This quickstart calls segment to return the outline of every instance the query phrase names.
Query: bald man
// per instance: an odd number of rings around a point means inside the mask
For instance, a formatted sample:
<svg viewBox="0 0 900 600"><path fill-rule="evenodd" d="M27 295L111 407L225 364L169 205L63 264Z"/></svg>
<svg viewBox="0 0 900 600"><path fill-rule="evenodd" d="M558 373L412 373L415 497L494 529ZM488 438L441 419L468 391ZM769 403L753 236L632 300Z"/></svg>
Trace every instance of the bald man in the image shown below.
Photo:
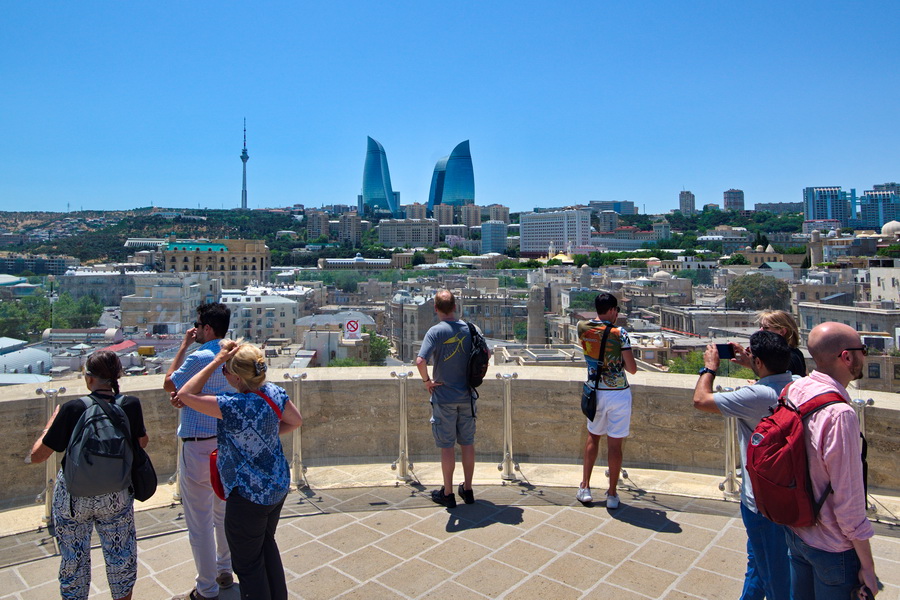
<svg viewBox="0 0 900 600"><path fill-rule="evenodd" d="M805 422L805 440L814 498L821 498L830 484L834 492L827 494L814 527L788 527L787 537L791 566L792 597L800 600L847 599L859 585L866 585L874 595L878 593L877 581L869 539L875 534L867 517L859 422L846 389L850 382L862 378L867 349L854 329L842 323L826 322L814 327L808 336L808 348L817 368L808 376L793 383L788 392L789 401L798 406L823 393L836 392L848 402L832 404L814 413Z"/></svg>

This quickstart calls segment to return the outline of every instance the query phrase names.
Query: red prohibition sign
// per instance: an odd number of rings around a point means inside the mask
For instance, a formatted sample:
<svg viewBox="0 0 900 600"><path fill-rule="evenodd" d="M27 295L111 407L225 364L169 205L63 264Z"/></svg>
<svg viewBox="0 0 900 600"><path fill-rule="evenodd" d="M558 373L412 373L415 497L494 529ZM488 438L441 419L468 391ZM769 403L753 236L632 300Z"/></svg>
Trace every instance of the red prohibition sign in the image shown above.
<svg viewBox="0 0 900 600"><path fill-rule="evenodd" d="M350 332L356 332L359 328L359 322L356 320L351 320L347 322L347 330Z"/></svg>

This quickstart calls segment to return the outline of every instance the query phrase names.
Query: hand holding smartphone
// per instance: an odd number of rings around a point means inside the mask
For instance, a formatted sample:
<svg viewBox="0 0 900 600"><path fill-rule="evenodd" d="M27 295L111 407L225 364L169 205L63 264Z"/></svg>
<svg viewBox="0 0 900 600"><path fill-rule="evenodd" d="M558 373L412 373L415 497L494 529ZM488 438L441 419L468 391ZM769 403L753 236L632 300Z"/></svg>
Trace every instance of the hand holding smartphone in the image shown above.
<svg viewBox="0 0 900 600"><path fill-rule="evenodd" d="M715 344L720 359L725 360L733 359L735 357L732 345L729 343L724 344Z"/></svg>

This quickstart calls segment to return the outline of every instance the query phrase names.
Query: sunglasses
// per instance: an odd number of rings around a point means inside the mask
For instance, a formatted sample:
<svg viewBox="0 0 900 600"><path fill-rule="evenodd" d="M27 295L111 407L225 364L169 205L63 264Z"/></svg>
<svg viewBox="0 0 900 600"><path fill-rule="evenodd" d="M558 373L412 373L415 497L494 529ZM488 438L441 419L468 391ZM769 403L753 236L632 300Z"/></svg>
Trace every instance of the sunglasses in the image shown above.
<svg viewBox="0 0 900 600"><path fill-rule="evenodd" d="M194 325L195 328L199 329L203 327L204 325L205 324L199 321L195 321L193 325Z"/></svg>
<svg viewBox="0 0 900 600"><path fill-rule="evenodd" d="M864 357L868 355L868 348L866 344L863 344L863 345L859 347L847 348L844 349L841 354L844 352L855 351L861 351Z"/></svg>
<svg viewBox="0 0 900 600"><path fill-rule="evenodd" d="M223 375L227 375L229 372L227 368L227 363L223 364L222 363L222 368L221 370Z"/></svg>

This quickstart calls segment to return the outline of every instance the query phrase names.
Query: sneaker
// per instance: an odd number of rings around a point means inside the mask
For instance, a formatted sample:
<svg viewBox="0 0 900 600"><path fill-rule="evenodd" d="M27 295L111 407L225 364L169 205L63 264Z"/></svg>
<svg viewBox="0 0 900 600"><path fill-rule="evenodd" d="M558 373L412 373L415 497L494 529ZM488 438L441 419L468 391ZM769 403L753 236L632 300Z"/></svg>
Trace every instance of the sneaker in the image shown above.
<svg viewBox="0 0 900 600"><path fill-rule="evenodd" d="M231 588L234 584L234 578L232 572L222 572L217 576L215 580L221 589L226 589Z"/></svg>
<svg viewBox="0 0 900 600"><path fill-rule="evenodd" d="M620 503L618 495L612 495L606 494L606 507L609 509L617 509Z"/></svg>
<svg viewBox="0 0 900 600"><path fill-rule="evenodd" d="M455 508L457 504L455 495L452 493L448 495L444 493L443 485L439 490L433 490L431 493L431 499L436 503L444 506L448 508Z"/></svg>
<svg viewBox="0 0 900 600"><path fill-rule="evenodd" d="M586 503L592 502L593 498L589 487L579 487L579 488L576 494L576 498L579 502Z"/></svg>
<svg viewBox="0 0 900 600"><path fill-rule="evenodd" d="M460 483L458 489L458 493L460 497L464 500L466 504L471 504L475 503L474 494L472 489L468 490L465 490L464 483Z"/></svg>

